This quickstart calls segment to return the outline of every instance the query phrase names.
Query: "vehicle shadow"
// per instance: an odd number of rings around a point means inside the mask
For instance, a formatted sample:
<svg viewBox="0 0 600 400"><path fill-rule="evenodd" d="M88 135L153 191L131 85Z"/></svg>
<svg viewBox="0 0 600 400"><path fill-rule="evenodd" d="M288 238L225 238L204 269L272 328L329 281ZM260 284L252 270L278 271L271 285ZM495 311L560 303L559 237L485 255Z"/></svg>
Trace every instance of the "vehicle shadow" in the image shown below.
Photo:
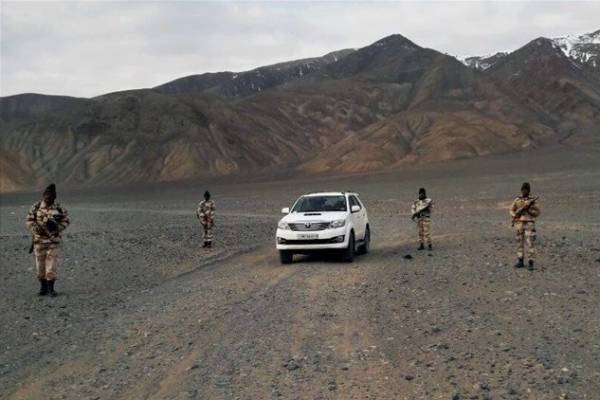
<svg viewBox="0 0 600 400"><path fill-rule="evenodd" d="M348 264L342 260L341 252L330 250L323 250L321 251L316 251L309 254L294 254L294 264L305 263L316 263L323 262L344 264ZM356 257L361 257L357 255Z"/></svg>
<svg viewBox="0 0 600 400"><path fill-rule="evenodd" d="M410 253L412 249L411 244L407 241L401 240L399 241L392 241L384 243L370 249L369 253L365 254L355 254L353 263L367 263L386 260ZM305 263L317 263L322 262L342 264L352 264L342 260L342 256L339 250L322 250L304 254L294 254L294 264Z"/></svg>
<svg viewBox="0 0 600 400"><path fill-rule="evenodd" d="M451 249L457 248L458 235L450 234L443 234L434 236L434 251L425 250L421 251L416 250L418 245L414 238L404 237L398 237L381 242L377 245L372 247L368 254L356 254L353 263L363 263L367 264L387 262L397 259L404 259L408 260L426 257L434 257L437 255L447 255ZM308 254L295 254L294 259L294 264L307 263L314 263L325 262L330 263L345 264L341 257L340 251L328 250L320 251Z"/></svg>

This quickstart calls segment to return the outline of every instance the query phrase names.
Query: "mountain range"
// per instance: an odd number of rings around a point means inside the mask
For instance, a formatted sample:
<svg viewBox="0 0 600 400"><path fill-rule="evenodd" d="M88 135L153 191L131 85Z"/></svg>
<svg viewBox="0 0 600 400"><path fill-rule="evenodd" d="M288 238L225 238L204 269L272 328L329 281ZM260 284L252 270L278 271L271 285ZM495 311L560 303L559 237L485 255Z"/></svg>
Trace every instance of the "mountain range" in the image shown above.
<svg viewBox="0 0 600 400"><path fill-rule="evenodd" d="M462 60L416 44L401 35L392 35L363 48L342 50L319 57L271 65L244 72L223 72L188 76L151 88L111 93L92 98L24 94L0 98L0 192L30 190L52 181L72 187L141 184L165 181L199 180L232 175L243 176L286 173L295 175L338 174L396 169L409 164L521 151L553 145L600 147L600 30L586 35L555 39L537 38L517 50L488 57L472 57Z"/></svg>

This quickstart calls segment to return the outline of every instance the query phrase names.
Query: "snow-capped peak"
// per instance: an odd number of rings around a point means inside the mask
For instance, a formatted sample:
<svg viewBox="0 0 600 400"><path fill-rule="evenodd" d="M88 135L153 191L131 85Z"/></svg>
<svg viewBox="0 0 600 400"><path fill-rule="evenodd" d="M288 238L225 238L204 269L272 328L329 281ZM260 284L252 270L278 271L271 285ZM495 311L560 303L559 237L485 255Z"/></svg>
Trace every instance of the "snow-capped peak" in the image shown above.
<svg viewBox="0 0 600 400"><path fill-rule="evenodd" d="M600 67L600 30L594 32L576 36L577 35L570 35L553 39L553 41L563 52L566 56L583 64L588 64L594 67Z"/></svg>
<svg viewBox="0 0 600 400"><path fill-rule="evenodd" d="M532 42L535 45L541 46L546 43L550 42L557 51L562 51L571 61L576 67L581 69L585 67L600 70L600 29L594 32L580 35L572 35L551 39L539 38ZM500 52L495 54L483 56L465 57L457 57L462 63L469 67L480 70L485 70L491 67L502 58L509 54L509 52Z"/></svg>

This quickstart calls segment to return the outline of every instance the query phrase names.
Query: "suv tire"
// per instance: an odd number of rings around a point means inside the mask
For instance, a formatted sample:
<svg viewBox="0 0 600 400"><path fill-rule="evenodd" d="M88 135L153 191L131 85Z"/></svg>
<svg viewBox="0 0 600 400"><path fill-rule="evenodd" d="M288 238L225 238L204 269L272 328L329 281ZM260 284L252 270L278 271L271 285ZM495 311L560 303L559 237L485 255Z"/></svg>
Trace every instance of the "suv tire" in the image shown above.
<svg viewBox="0 0 600 400"><path fill-rule="evenodd" d="M355 239L353 230L350 234L350 235L347 248L343 250L342 256L342 260L349 263L353 262L355 251L356 251L355 246Z"/></svg>
<svg viewBox="0 0 600 400"><path fill-rule="evenodd" d="M369 226L367 225L365 233L365 235L363 243L359 246L358 251L359 254L366 254L369 252L370 248L370 241L371 237L370 230Z"/></svg>
<svg viewBox="0 0 600 400"><path fill-rule="evenodd" d="M281 264L291 264L293 261L293 254L291 251L281 250L280 249L279 254Z"/></svg>

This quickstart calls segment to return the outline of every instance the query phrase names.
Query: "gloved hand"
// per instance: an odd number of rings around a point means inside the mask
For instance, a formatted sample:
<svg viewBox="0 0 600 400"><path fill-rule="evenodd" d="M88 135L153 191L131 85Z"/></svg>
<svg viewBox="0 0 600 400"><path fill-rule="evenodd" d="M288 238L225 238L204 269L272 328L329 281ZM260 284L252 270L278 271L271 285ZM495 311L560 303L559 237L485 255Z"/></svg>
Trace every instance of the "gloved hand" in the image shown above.
<svg viewBox="0 0 600 400"><path fill-rule="evenodd" d="M50 233L57 232L59 227L57 223L53 220L51 219L46 222L46 228Z"/></svg>

